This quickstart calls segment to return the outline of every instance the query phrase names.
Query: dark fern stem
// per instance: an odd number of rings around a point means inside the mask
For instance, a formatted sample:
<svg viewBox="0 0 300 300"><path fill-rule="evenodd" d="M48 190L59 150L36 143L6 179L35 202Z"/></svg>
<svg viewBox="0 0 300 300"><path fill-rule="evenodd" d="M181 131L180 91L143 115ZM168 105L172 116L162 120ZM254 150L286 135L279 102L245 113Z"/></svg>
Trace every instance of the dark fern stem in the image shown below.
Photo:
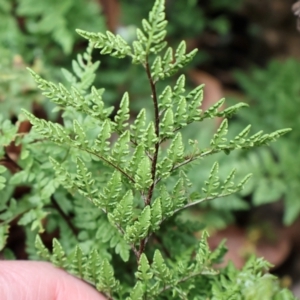
<svg viewBox="0 0 300 300"><path fill-rule="evenodd" d="M145 67L148 79L150 84L152 95L154 108L155 118L155 133L158 138L159 136L159 118L158 101L156 89L155 84L152 77L149 64L148 61L148 57L147 60ZM159 148L159 138L155 145L155 152L152 161L151 174L153 182L150 187L148 191L148 194L145 203L145 205L150 205L154 190L155 186L155 179L157 163ZM149 239L145 238L140 241L139 249L137 257L137 258L138 263L142 254L145 250L146 244L148 240Z"/></svg>
<svg viewBox="0 0 300 300"><path fill-rule="evenodd" d="M159 137L159 117L158 102L156 88L151 73L149 63L147 62L146 66L146 70L151 89L153 100L154 109L155 117L155 133L158 139ZM155 179L157 162L159 147L159 140L158 140L155 145L155 151L152 162L151 173L153 182L149 189L148 196L147 195L146 205L150 205L150 204L155 186Z"/></svg>

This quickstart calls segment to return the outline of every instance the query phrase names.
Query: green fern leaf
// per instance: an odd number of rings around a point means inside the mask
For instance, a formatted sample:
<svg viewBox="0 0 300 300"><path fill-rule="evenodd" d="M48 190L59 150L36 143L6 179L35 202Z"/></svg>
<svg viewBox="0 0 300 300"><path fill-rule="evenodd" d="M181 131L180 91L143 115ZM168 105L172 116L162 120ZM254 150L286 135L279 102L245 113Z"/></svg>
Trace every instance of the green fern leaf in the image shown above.
<svg viewBox="0 0 300 300"><path fill-rule="evenodd" d="M168 108L165 113L163 118L160 124L160 137L161 139L170 138L174 136L174 119L173 110L170 108Z"/></svg>
<svg viewBox="0 0 300 300"><path fill-rule="evenodd" d="M162 221L162 213L161 200L160 198L156 198L151 207L151 229L153 232L158 230Z"/></svg>
<svg viewBox="0 0 300 300"><path fill-rule="evenodd" d="M130 190L126 192L126 193L117 205L113 212L109 214L108 215L109 220L113 222L122 226L122 227L127 225L125 224L129 224L133 216L133 195L131 190Z"/></svg>
<svg viewBox="0 0 300 300"><path fill-rule="evenodd" d="M142 22L146 35L148 36L146 45L146 53L149 53L149 51L156 54L162 50L166 45L164 41L167 32L164 28L166 27L167 23L165 19L165 15L164 11L165 9L165 5L164 0L156 0L151 11L150 10L148 21L146 19Z"/></svg>
<svg viewBox="0 0 300 300"><path fill-rule="evenodd" d="M3 188L4 190L6 179L4 176L0 176L0 192ZM6 167L5 167L1 165L0 166L0 174L1 174L7 171Z"/></svg>
<svg viewBox="0 0 300 300"><path fill-rule="evenodd" d="M133 288L130 293L130 297L127 297L126 300L142 300L145 298L143 297L145 293L143 285L140 281L138 281Z"/></svg>
<svg viewBox="0 0 300 300"><path fill-rule="evenodd" d="M124 262L128 262L130 256L130 252L131 248L130 247L122 237L121 237L116 245L115 250L116 254L119 254L121 258Z"/></svg>
<svg viewBox="0 0 300 300"><path fill-rule="evenodd" d="M124 128L128 126L128 124L127 122L129 118L129 96L127 92L123 95L120 105L120 107L114 119L117 125L116 129L123 133Z"/></svg>
<svg viewBox="0 0 300 300"><path fill-rule="evenodd" d="M161 185L160 190L160 194L162 210L162 214L164 218L168 217L172 215L173 215L174 211L173 210L173 202L171 196L167 190L166 186L165 185Z"/></svg>
<svg viewBox="0 0 300 300"><path fill-rule="evenodd" d="M201 120L201 115L202 111L200 108L202 104L203 98L203 85L200 85L189 93L186 98L189 101L191 101L189 105L188 106L188 122L197 121Z"/></svg>
<svg viewBox="0 0 300 300"><path fill-rule="evenodd" d="M56 266L62 268L66 268L67 266L67 262L66 264L67 258L66 260L66 255L61 245L57 239L55 237L52 242L53 249L53 253L51 257L51 262Z"/></svg>
<svg viewBox="0 0 300 300"><path fill-rule="evenodd" d="M183 97L181 97L178 104L175 115L174 119L174 123L176 128L181 128L187 125L188 117L187 110L187 106L186 99Z"/></svg>
<svg viewBox="0 0 300 300"><path fill-rule="evenodd" d="M206 197L213 196L214 198L217 194L216 191L220 184L218 174L219 170L219 166L218 163L214 163L210 172L209 177L207 181L205 181L205 188L202 188L203 192L205 193Z"/></svg>
<svg viewBox="0 0 300 300"><path fill-rule="evenodd" d="M170 159L171 160L173 165L174 165L184 160L184 146L182 140L182 136L180 132L178 132L175 136L167 152L168 154L168 159Z"/></svg>
<svg viewBox="0 0 300 300"><path fill-rule="evenodd" d="M135 221L133 225L129 226L127 226L125 231L126 231L124 238L127 241L131 243L135 243L139 240L141 240L147 236L149 229L151 225L151 211L150 206L145 206L145 207L141 213L137 221Z"/></svg>
<svg viewBox="0 0 300 300"><path fill-rule="evenodd" d="M106 294L107 296L112 297L113 293L118 291L119 287L119 281L115 279L114 274L113 268L106 258L101 264L99 280L96 285L97 290Z"/></svg>
<svg viewBox="0 0 300 300"><path fill-rule="evenodd" d="M221 99L213 105L207 110L205 111L201 117L201 119L210 118L216 117L217 116L219 112L218 111L219 108L222 107L225 101L224 97L223 99Z"/></svg>
<svg viewBox="0 0 300 300"><path fill-rule="evenodd" d="M136 278L142 281L142 282L146 282L150 280L153 276L153 272L151 270L149 262L145 254L143 253L140 258L139 263L138 270L135 274Z"/></svg>
<svg viewBox="0 0 300 300"><path fill-rule="evenodd" d="M122 167L127 165L129 150L130 132L127 130L122 133L122 134L116 142L113 147L110 159L113 163L119 167Z"/></svg>
<svg viewBox="0 0 300 300"><path fill-rule="evenodd" d="M233 169L227 177L224 182L221 188L222 193L234 193L235 191L234 183L233 181L236 171L236 169Z"/></svg>
<svg viewBox="0 0 300 300"><path fill-rule="evenodd" d="M72 273L79 277L80 278L84 278L84 277L86 273L86 258L81 248L77 245L75 249L74 258L73 256L72 265Z"/></svg>
<svg viewBox="0 0 300 300"><path fill-rule="evenodd" d="M134 124L130 126L131 130L131 138L138 144L141 142L143 142L142 138L145 131L146 117L146 110L144 109L142 109L137 116L134 122Z"/></svg>
<svg viewBox="0 0 300 300"><path fill-rule="evenodd" d="M76 32L80 35L88 40L92 43L93 43L95 48L99 48L101 49L100 53L103 54L109 54L117 58L123 58L126 56L130 56L131 54L131 49L129 45L127 43L121 36L112 34L112 33L108 31L107 30L106 35L101 33L93 33L85 31L76 28Z"/></svg>
<svg viewBox="0 0 300 300"><path fill-rule="evenodd" d="M173 206L173 210L182 208L187 199L186 195L185 185L184 187L184 182L183 178L180 178L176 183L173 189L172 196Z"/></svg>
<svg viewBox="0 0 300 300"><path fill-rule="evenodd" d="M176 82L175 87L174 85L173 92L174 100L173 100L175 104L179 104L178 103L185 91L185 75L183 74L181 75L180 75Z"/></svg>
<svg viewBox="0 0 300 300"><path fill-rule="evenodd" d="M114 209L116 204L119 200L121 194L122 188L121 174L117 171L114 171L106 186L103 190L103 194L99 194L98 198L94 200L95 205L96 205L100 208L105 210L106 212L110 212Z"/></svg>
<svg viewBox="0 0 300 300"><path fill-rule="evenodd" d="M173 94L172 90L170 86L167 86L159 96L159 108L162 108L164 110L172 107L172 98Z"/></svg>
<svg viewBox="0 0 300 300"><path fill-rule="evenodd" d="M95 285L98 280L100 271L101 261L102 259L97 251L98 250L93 249L89 254L87 259L86 262L85 272L84 277L87 281L91 282Z"/></svg>
<svg viewBox="0 0 300 300"><path fill-rule="evenodd" d="M49 261L51 259L51 255L49 251L44 245L39 235L37 235L35 241L35 246L37 250L38 255L42 257L44 259Z"/></svg>
<svg viewBox="0 0 300 300"><path fill-rule="evenodd" d="M155 150L155 146L158 140L158 138L155 132L154 122L150 122L146 129L142 138L142 140L145 146L145 151L146 149L149 154L154 154Z"/></svg>
<svg viewBox="0 0 300 300"><path fill-rule="evenodd" d="M160 251L158 250L156 250L154 254L152 266L151 266L156 279L162 283L162 285L168 285L174 283L175 283L175 281L172 276L172 274L170 270L167 266Z"/></svg>
<svg viewBox="0 0 300 300"><path fill-rule="evenodd" d="M135 188L142 191L150 187L150 186L153 182L151 174L151 163L148 157L144 157L141 161L139 165L134 178L135 182Z"/></svg>
<svg viewBox="0 0 300 300"><path fill-rule="evenodd" d="M104 91L104 89L97 89L94 87L92 87L91 92L91 98L92 104L90 112L90 115L103 121L107 119L112 112L114 108L113 107L109 108L103 108L105 107L104 103L102 99L102 95Z"/></svg>
<svg viewBox="0 0 300 300"><path fill-rule="evenodd" d="M108 154L110 151L110 144L109 140L111 136L111 123L107 118L103 123L99 133L97 137L94 141L94 145L92 148L95 154L96 153L101 155L107 157L108 160L112 160L112 159Z"/></svg>
<svg viewBox="0 0 300 300"><path fill-rule="evenodd" d="M227 135L228 131L228 123L227 119L224 119L221 124L210 143L210 144L213 148L219 149L217 148L222 148L226 146L225 144L227 141L228 140L224 137Z"/></svg>
<svg viewBox="0 0 300 300"><path fill-rule="evenodd" d="M6 245L6 244L8 236L10 226L5 224L6 225L2 225L1 223L0 228L0 252Z"/></svg>
<svg viewBox="0 0 300 300"><path fill-rule="evenodd" d="M247 107L249 106L245 103L238 103L238 104L231 106L227 108L222 111L217 113L216 116L220 117L229 118L233 115L237 113L241 108Z"/></svg>

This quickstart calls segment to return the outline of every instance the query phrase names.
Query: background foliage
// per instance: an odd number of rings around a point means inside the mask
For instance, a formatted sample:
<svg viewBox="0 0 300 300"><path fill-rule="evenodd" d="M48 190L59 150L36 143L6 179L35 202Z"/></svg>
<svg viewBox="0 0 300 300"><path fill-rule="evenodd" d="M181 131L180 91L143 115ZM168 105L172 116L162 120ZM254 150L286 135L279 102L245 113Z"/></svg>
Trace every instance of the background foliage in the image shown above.
<svg viewBox="0 0 300 300"><path fill-rule="evenodd" d="M298 74L299 62L295 60L291 59L284 62L274 61L270 62L266 68L262 69L255 68L248 76L241 72L236 73L237 80L246 93L248 101L258 114L252 114L241 112L236 123L238 127L242 124L252 123L254 128L265 128L273 131L277 126L282 127L288 126L295 129L289 135L267 149L261 149L245 158L244 164L248 166L252 165L254 176L251 189L249 192L253 193L253 204L258 205L265 204L283 199L285 205L284 222L287 224L294 222L298 215L300 210L298 198L298 190L299 174L297 164L297 159L299 155L298 145L299 137L300 120L294 106L298 105L300 100L299 95L300 91Z"/></svg>

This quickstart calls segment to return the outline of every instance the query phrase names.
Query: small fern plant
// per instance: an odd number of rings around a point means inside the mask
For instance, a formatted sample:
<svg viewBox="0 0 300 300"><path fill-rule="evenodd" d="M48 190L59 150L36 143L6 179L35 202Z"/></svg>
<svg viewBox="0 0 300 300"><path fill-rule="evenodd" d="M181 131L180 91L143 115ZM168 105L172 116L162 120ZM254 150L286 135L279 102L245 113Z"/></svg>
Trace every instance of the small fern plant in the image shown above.
<svg viewBox="0 0 300 300"><path fill-rule="evenodd" d="M267 134L259 132L249 137L250 125L232 140L227 140L228 118L246 105L242 103L223 109L224 98L205 111L200 110L204 86L199 86L189 92L185 92L185 75L178 76L173 85L164 86L164 79L173 76L193 59L197 51L186 52L186 42L181 42L175 51L167 47L164 0L156 0L148 18L142 21L142 29L137 29L135 41L130 46L121 36L108 32L104 34L76 30L90 42L85 54L73 62L73 72L62 70L71 86L48 82L34 72L30 72L45 96L57 105L57 110L62 110L62 122L57 123L40 119L25 110L23 111L34 127L28 135L18 135L9 122L1 121L8 129L3 145L13 139L22 145L22 152L18 162L20 171L10 177L0 176L1 189L6 196L2 208L6 205L6 213L1 214L1 243L3 249L10 221L17 217L19 225L25 226L27 252L32 260L38 255L91 284L109 299L204 299L295 299L287 289L281 290L275 278L266 272L270 266L264 259L251 258L242 270L237 270L231 263L224 268L216 268L226 250L223 242L213 252L209 248L207 239L208 234L204 231L200 240L194 233L204 228L201 222L193 222L183 217L182 212L202 202L226 196L241 190L251 175L246 176L241 182L234 182L234 169L223 183L218 179L218 162L214 163L208 178L204 180L202 188L192 186L189 179L189 168L210 155L221 152L227 154L236 149L245 149L268 144L290 130L286 129ZM101 53L120 59L128 57L136 64L144 68L149 84L149 100L152 104L153 112L142 108L135 117L130 112L130 95L125 91L118 109L105 106L103 90L92 86L99 62L92 62L92 48L101 49ZM201 148L202 141L192 140L184 142L183 130L191 124L219 116L224 119L206 148ZM26 196L18 200L8 197L8 187L23 183L32 187ZM43 239L42 231L56 233L51 250ZM5 174L5 167L1 166L0 172Z"/></svg>

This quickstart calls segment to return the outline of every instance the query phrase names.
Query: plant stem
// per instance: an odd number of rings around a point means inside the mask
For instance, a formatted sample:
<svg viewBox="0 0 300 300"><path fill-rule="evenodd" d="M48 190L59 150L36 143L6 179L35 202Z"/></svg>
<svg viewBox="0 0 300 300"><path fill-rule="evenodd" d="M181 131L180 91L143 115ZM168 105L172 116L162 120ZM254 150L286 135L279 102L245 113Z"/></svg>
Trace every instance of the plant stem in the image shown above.
<svg viewBox="0 0 300 300"><path fill-rule="evenodd" d="M85 148L77 147L79 149L88 153L96 156L103 161L108 164L115 169L121 173L126 177L133 183L135 183L135 182L134 178L133 178L121 168L117 165L105 158L105 157L95 153L94 152L90 150Z"/></svg>
<svg viewBox="0 0 300 300"><path fill-rule="evenodd" d="M158 139L159 137L159 114L158 101L156 89L154 81L152 77L148 60L147 58L145 67L148 78L150 84L152 95L154 108L155 120L155 133ZM145 205L149 205L151 201L155 185L155 179L157 162L159 149L159 144L160 146L159 140L158 140L155 145L155 151L153 157L151 171L152 179L153 183L151 185L149 189L148 194Z"/></svg>
<svg viewBox="0 0 300 300"><path fill-rule="evenodd" d="M209 200L213 200L213 199L226 197L233 194L234 193L229 192L222 194L222 193L215 196L207 197L196 200L195 200L192 202L188 203L182 207L175 210L174 210L173 214L175 214L180 211L193 206ZM238 192L238 189L237 191L234 192Z"/></svg>
<svg viewBox="0 0 300 300"><path fill-rule="evenodd" d="M192 278L197 276L202 275L203 272L201 271L199 272L193 273L187 276L180 279L176 284L177 285L186 281ZM172 288L174 288L174 285L170 285L166 286L160 290L159 294L163 292Z"/></svg>
<svg viewBox="0 0 300 300"><path fill-rule="evenodd" d="M78 231L73 224L70 219L68 215L67 216L56 201L54 197L52 195L51 200L52 206L54 207L64 220L68 225L75 237L77 237Z"/></svg>
<svg viewBox="0 0 300 300"><path fill-rule="evenodd" d="M157 141L155 144L155 150L152 161L151 171L152 183L150 187L149 186L148 194L144 202L145 206L150 205L153 194L154 188L156 183L155 182L156 170L159 148L160 143L159 140L159 122L160 118L159 114L158 99L156 90L155 83L152 77L150 68L147 56L146 58L146 62L145 67L147 75L150 85L152 95L154 110L155 119L154 123L155 129L155 133L157 137ZM148 239L146 238L145 238L140 241L138 253L137 258L137 262L139 263L140 258L145 248Z"/></svg>

